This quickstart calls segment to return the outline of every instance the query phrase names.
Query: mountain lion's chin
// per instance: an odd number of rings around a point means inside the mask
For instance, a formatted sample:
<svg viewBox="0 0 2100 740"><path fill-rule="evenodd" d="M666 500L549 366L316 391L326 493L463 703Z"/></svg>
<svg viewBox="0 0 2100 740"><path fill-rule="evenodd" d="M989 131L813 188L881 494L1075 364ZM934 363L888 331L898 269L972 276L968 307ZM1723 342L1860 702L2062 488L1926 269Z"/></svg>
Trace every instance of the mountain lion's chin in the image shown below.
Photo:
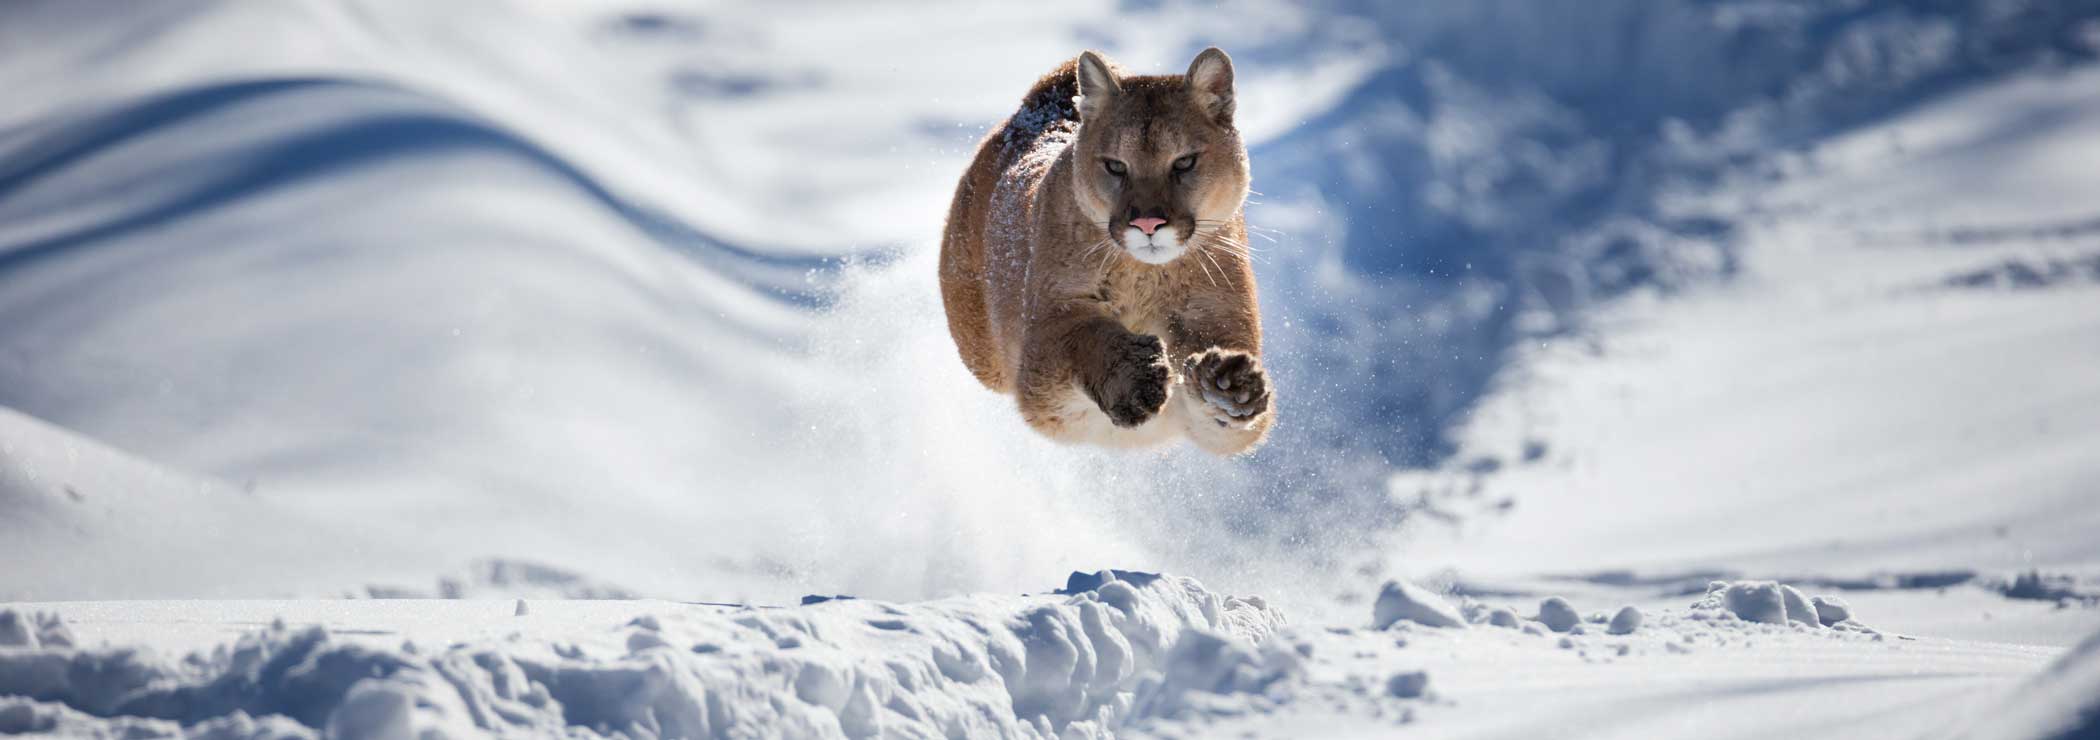
<svg viewBox="0 0 2100 740"><path fill-rule="evenodd" d="M1163 265L1177 258L1186 251L1186 245L1173 227L1161 227L1152 234L1147 235L1137 228L1127 228L1122 242L1126 252L1140 262L1155 265Z"/></svg>

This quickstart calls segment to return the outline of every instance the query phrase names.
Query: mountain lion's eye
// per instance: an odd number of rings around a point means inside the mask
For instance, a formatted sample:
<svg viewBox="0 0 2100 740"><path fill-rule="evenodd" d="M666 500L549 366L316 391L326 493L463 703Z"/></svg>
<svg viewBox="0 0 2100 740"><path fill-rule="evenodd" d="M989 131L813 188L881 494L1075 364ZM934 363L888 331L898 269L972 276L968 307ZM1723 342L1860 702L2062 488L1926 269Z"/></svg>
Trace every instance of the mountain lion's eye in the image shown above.
<svg viewBox="0 0 2100 740"><path fill-rule="evenodd" d="M1173 162L1173 169L1177 172L1186 172L1194 168L1197 158L1197 154L1192 154L1181 157Z"/></svg>
<svg viewBox="0 0 2100 740"><path fill-rule="evenodd" d="M1108 172L1116 176L1124 176L1127 172L1127 167L1123 162L1112 159L1104 159L1104 165Z"/></svg>

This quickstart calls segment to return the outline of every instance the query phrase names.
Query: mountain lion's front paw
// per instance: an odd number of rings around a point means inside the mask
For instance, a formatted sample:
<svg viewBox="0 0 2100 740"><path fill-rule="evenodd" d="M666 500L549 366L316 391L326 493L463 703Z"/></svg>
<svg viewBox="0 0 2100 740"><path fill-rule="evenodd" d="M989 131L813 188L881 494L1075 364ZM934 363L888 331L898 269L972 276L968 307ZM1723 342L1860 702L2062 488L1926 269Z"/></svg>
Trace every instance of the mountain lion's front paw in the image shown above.
<svg viewBox="0 0 2100 740"><path fill-rule="evenodd" d="M1166 401L1171 373L1162 342L1155 336L1133 334L1123 337L1108 349L1108 370L1106 380L1095 396L1096 403L1115 425L1126 428L1135 427L1148 421L1160 412Z"/></svg>
<svg viewBox="0 0 2100 740"><path fill-rule="evenodd" d="M1250 426L1268 412L1271 398L1264 371L1258 357L1250 353L1213 347L1209 350L1191 355L1184 362L1184 376L1188 385L1200 395L1212 412L1212 417L1219 426L1242 428Z"/></svg>

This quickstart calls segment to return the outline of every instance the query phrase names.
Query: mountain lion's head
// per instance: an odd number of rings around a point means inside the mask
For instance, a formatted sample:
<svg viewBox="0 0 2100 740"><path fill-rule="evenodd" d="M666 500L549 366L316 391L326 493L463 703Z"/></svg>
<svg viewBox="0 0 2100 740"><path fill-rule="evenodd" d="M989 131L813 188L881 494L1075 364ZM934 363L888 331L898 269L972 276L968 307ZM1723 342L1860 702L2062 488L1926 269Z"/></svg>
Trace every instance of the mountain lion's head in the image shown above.
<svg viewBox="0 0 2100 740"><path fill-rule="evenodd" d="M1101 56L1088 50L1077 61L1079 127L1075 147L1075 191L1080 208L1134 259L1151 264L1169 263L1214 234L1238 211L1249 189L1247 153L1234 126L1233 67L1227 54L1211 47L1198 54L1184 76L1122 76Z"/></svg>

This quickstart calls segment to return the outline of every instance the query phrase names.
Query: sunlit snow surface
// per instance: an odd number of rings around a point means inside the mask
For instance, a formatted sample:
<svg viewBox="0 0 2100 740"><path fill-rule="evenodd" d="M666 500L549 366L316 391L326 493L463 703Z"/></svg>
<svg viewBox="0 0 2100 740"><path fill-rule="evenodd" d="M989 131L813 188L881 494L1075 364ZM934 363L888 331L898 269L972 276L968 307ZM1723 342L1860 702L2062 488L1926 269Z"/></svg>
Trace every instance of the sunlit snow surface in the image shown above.
<svg viewBox="0 0 2100 740"><path fill-rule="evenodd" d="M1122 674L1082 728L1174 732L1143 717L1270 717L1246 729L1377 733L1404 719L1454 734L1510 735L1586 716L1537 694L1598 685L1627 708L1671 701L1672 670L1718 677L1688 692L1718 711L1675 718L1702 729L1775 705L1803 706L1796 725L1890 735L1949 726L1918 707L1977 710L2094 628L2100 521L2100 217L2094 3L1744 3L1240 5L875 6L689 9L550 3L187 3L104 9L73 2L14 3L0 15L0 417L0 599L608 596L781 605L810 592L899 600L971 598L991 623L1032 608L1007 594L1043 592L1064 572L1118 566L1193 575L1220 594L1256 594L1301 624L1297 643L1238 633L1248 671L1226 650L1182 669L1242 697L1198 712L1138 704L1140 670ZM1252 459L1224 463L1191 450L1124 453L1055 447L1032 434L955 360L935 295L932 245L964 158L1036 75L1080 48L1100 48L1135 70L1175 72L1208 43L1233 52L1254 166L1264 316L1283 423ZM1729 651L1672 652L1653 634L1630 646L1436 634L1453 659L1419 660L1363 625L1383 576L1407 575L1488 609L1565 593L1587 613L1635 603L1677 621L1706 577L1775 577L1852 592L1866 622L1890 634L1987 641L1918 647L1838 640L1839 662L1816 660L1824 635L1750 636ZM214 639L170 642L166 607L140 607L128 633L124 607L41 604L95 639L190 651L328 602L278 601L201 614ZM376 616L344 611L304 619L393 652L400 634ZM531 643L617 632L630 612L583 610ZM1993 590L2030 568L2067 587L2061 601L2009 601ZM1373 700L1402 669L1429 669L1432 696ZM1502 679L1563 659L1601 666L1536 684ZM518 726L603 727L539 705ZM651 649L608 638L606 649L561 658L585 665ZM796 680L802 664L777 662L724 680ZM1013 702L983 728L1044 731ZM1949 594L1881 587L1953 572ZM1595 733L1655 737L1660 725L1595 723ZM690 652L663 670L708 672L711 658ZM1953 683L1873 679L1922 671L1964 677ZM1852 686L1800 702L1811 685Z"/></svg>

